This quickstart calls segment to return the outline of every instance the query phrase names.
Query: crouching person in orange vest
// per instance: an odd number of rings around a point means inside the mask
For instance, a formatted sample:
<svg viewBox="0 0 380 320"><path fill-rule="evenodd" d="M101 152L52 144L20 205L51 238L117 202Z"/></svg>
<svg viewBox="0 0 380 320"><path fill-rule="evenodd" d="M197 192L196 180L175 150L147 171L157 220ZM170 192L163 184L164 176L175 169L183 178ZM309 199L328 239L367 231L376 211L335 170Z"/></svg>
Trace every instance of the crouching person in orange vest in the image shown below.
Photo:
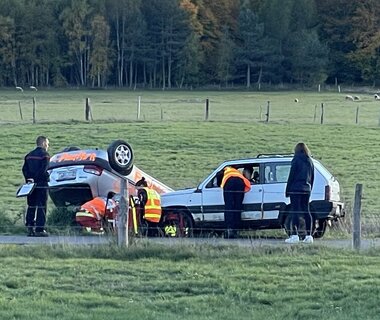
<svg viewBox="0 0 380 320"><path fill-rule="evenodd" d="M153 189L148 187L147 183L144 177L136 183L137 191L138 189L137 195L139 202L140 216L145 220L148 227L148 232L146 233L150 236L155 235L155 231L158 231L158 225L161 219L162 210L161 207L161 200L160 196L157 191Z"/></svg>
<svg viewBox="0 0 380 320"><path fill-rule="evenodd" d="M118 212L118 205L114 199L111 198L115 195L113 192L110 192L107 197L97 197L83 204L80 208L76 213L76 222L87 229L93 233L100 234L105 233L103 228L108 219L115 219Z"/></svg>

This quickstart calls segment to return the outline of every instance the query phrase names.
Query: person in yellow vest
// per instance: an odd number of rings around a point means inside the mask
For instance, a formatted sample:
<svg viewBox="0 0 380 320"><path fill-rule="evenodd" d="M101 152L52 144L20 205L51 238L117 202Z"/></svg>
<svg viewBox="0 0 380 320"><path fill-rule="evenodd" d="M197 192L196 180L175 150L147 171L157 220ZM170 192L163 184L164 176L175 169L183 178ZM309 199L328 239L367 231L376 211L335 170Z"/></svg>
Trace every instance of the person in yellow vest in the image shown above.
<svg viewBox="0 0 380 320"><path fill-rule="evenodd" d="M104 220L113 218L117 215L118 205L114 199L111 198L115 195L113 192L110 192L107 197L97 197L83 204L76 213L76 222L87 229L93 233L104 233L103 226Z"/></svg>
<svg viewBox="0 0 380 320"><path fill-rule="evenodd" d="M148 235L153 235L153 230L156 229L161 219L162 210L161 207L161 199L159 194L155 189L149 188L147 182L143 176L139 181L136 182L136 187L138 191L137 196L139 200L140 211L140 215L148 224Z"/></svg>
<svg viewBox="0 0 380 320"><path fill-rule="evenodd" d="M243 205L244 193L249 191L251 187L250 181L238 170L232 167L228 167L224 168L223 177L221 184L221 188L223 189L223 194L225 206L224 216L226 229L225 236L227 238L236 238L238 235L238 230L240 226L241 218L241 213L243 209Z"/></svg>

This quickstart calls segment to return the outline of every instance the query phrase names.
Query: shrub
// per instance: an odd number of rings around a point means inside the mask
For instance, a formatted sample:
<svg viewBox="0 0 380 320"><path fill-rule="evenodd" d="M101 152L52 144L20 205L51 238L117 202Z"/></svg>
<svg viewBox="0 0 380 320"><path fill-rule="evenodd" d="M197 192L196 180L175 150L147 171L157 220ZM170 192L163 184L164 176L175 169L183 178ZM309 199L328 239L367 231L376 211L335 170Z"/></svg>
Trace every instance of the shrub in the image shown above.
<svg viewBox="0 0 380 320"><path fill-rule="evenodd" d="M75 221L75 214L74 207L55 207L50 213L47 220L47 224L49 227L49 231L69 231L76 230L78 226L76 222Z"/></svg>

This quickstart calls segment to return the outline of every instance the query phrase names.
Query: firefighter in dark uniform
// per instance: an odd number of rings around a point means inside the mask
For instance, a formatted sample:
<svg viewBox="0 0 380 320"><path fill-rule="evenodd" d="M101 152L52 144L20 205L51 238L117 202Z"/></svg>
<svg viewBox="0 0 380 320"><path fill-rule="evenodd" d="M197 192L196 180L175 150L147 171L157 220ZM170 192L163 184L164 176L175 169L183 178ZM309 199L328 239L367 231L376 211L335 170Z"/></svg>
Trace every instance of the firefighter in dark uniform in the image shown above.
<svg viewBox="0 0 380 320"><path fill-rule="evenodd" d="M241 213L243 209L243 205L244 193L249 191L251 187L248 179L238 170L229 166L224 169L223 178L221 184L221 188L223 189L223 193L225 206L224 216L226 229L225 238L236 238L238 234L237 231L240 226L241 217Z"/></svg>
<svg viewBox="0 0 380 320"><path fill-rule="evenodd" d="M27 196L27 202L28 206L26 216L26 224L28 232L28 236L49 236L45 230L47 196L49 176L47 170L50 159L50 157L47 151L49 147L49 139L44 136L39 136L36 140L36 148L25 156L22 172L26 182L29 183L35 183L36 185L32 193Z"/></svg>

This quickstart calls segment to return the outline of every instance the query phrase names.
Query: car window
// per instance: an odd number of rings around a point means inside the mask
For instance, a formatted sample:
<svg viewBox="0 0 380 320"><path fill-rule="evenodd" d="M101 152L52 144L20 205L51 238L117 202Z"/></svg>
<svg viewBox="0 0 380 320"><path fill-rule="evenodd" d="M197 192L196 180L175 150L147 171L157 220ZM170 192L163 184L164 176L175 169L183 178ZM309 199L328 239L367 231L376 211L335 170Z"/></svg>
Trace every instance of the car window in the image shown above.
<svg viewBox="0 0 380 320"><path fill-rule="evenodd" d="M239 165L234 165L234 168L238 169L243 175L243 170L246 168L250 168L250 169L252 173L250 178L249 179L251 183L252 184L256 184L260 183L260 173L259 168L260 168L259 164L243 164ZM223 170L219 172L207 183L206 188L213 188L220 187L223 177Z"/></svg>
<svg viewBox="0 0 380 320"><path fill-rule="evenodd" d="M206 188L215 188L220 187L221 181L222 183L223 174L223 170L219 172L207 183Z"/></svg>
<svg viewBox="0 0 380 320"><path fill-rule="evenodd" d="M266 183L286 183L289 175L290 167L290 163L267 163L269 164L265 164L264 172L265 182Z"/></svg>

